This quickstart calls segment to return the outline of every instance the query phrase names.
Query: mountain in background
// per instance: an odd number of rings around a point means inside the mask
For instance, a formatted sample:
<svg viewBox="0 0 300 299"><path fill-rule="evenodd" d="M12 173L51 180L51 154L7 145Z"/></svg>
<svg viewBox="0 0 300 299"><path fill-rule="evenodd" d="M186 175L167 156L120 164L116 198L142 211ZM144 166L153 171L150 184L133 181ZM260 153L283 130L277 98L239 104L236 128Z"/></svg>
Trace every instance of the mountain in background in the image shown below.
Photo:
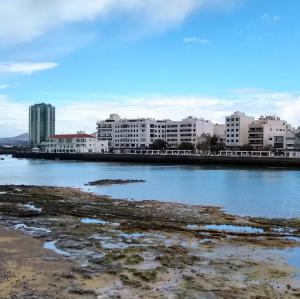
<svg viewBox="0 0 300 299"><path fill-rule="evenodd" d="M14 137L0 138L0 146L28 146L29 144L29 135L28 133L24 133Z"/></svg>

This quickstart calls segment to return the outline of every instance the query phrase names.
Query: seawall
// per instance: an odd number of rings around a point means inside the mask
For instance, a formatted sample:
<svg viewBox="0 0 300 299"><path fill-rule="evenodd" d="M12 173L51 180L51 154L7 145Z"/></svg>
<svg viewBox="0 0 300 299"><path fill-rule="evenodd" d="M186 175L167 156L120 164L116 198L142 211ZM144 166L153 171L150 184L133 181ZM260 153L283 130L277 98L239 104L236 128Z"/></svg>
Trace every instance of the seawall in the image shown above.
<svg viewBox="0 0 300 299"><path fill-rule="evenodd" d="M222 165L262 167L273 167L300 168L300 158L268 157L232 157L210 156L202 156L188 155L184 156L170 155L147 155L125 154L68 154L58 153L54 154L50 153L15 153L12 157L19 158L41 159L56 160L68 160L79 161L102 162L118 162L164 164L169 164L178 165L182 164L195 165Z"/></svg>

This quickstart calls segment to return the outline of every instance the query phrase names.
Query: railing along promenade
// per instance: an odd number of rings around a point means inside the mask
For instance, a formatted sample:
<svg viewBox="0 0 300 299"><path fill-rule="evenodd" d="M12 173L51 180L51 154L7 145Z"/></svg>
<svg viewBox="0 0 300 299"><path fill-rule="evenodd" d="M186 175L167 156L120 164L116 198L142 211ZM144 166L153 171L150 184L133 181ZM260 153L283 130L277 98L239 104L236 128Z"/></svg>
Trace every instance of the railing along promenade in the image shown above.
<svg viewBox="0 0 300 299"><path fill-rule="evenodd" d="M265 153L258 156L253 155L251 156L241 154L244 152L236 152L229 154L229 152L225 155L221 153L217 155L194 154L181 152L173 153L158 153L154 152L142 153L106 153L102 154L96 153L47 153L43 152L35 153L15 153L12 157L19 158L39 159L58 160L67 160L93 162L108 162L131 163L160 164L167 164L178 165L182 164L197 165L235 166L268 167L276 167L295 168L300 169L300 156L282 155L266 156Z"/></svg>

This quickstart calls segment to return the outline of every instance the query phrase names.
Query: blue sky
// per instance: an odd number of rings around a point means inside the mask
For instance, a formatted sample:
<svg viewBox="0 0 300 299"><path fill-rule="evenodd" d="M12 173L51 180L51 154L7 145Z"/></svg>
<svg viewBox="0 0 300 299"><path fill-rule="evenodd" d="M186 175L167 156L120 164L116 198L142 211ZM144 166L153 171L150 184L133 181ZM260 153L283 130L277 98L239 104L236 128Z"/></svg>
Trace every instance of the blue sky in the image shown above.
<svg viewBox="0 0 300 299"><path fill-rule="evenodd" d="M105 118L109 113L118 113L125 117L148 117L180 119L188 115L208 118L216 122L222 122L224 116L236 110L242 110L257 117L262 114L277 114L296 125L300 124L300 101L299 96L300 68L299 55L300 33L299 18L300 4L299 0L143 0L127 0L122 2L115 0L57 0L41 2L34 0L7 1L0 2L0 136L8 136L27 131L27 109L29 104L46 101L54 104L57 108L57 132L72 132L81 129L93 132L97 120Z"/></svg>

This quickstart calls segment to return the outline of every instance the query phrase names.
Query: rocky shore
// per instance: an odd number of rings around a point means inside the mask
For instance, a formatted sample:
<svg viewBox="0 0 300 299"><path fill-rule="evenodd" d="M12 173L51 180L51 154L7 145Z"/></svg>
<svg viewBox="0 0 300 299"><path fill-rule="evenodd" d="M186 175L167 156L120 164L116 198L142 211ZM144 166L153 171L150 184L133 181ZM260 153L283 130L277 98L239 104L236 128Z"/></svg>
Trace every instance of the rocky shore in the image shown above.
<svg viewBox="0 0 300 299"><path fill-rule="evenodd" d="M118 200L103 196L99 196L69 188L26 186L0 186L0 224L3 228L0 232L0 298L174 298L300 298L300 280L296 270L280 256L279 252L300 247L300 219L274 219L242 217L227 214L217 207L193 206L152 201L134 201Z"/></svg>

